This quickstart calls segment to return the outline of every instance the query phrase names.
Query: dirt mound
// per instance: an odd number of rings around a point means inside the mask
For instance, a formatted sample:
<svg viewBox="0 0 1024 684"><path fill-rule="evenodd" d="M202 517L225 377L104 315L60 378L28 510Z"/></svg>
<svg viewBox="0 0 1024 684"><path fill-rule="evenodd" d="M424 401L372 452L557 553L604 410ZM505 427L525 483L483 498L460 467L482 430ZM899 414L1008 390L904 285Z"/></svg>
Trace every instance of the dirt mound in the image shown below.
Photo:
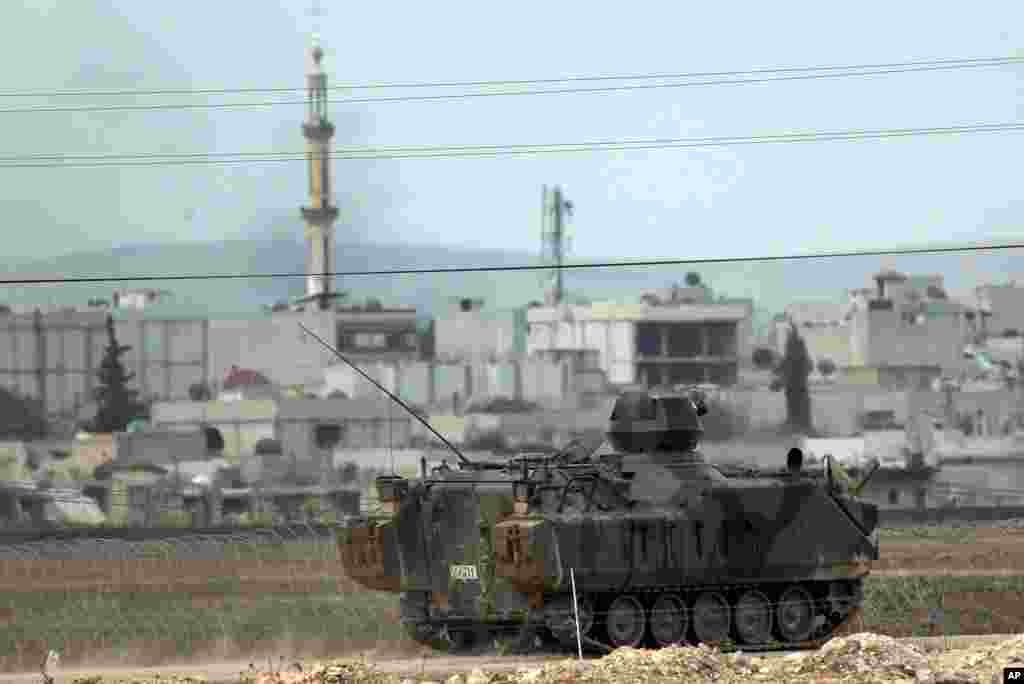
<svg viewBox="0 0 1024 684"><path fill-rule="evenodd" d="M858 683L914 682L921 684L985 684L1001 680L1002 668L1012 665L1024 666L1024 634L998 644L980 645L932 654L891 637L869 633L860 633L833 639L817 651L781 656L752 656L740 653L726 654L708 646L666 648L654 651L622 648L600 659L583 661L572 659L559 660L537 668L522 668L514 672L487 672L477 669L467 674L453 674L443 681L447 684L560 684L571 682L606 684L624 682L683 683L714 682L725 684L754 681L793 684L833 682ZM343 660L304 668L298 664L278 672L240 672L242 684L408 684L432 681L426 677L413 678L380 672L368 660ZM98 679L76 680L73 684L102 684Z"/></svg>

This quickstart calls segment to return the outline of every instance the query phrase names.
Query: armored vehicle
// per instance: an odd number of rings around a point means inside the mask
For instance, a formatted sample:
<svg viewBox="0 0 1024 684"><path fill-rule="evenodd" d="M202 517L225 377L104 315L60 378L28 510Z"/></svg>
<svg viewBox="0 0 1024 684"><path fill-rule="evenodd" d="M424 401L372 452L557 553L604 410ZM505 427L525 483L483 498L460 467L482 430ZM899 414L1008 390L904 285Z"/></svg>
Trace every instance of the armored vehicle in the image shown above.
<svg viewBox="0 0 1024 684"><path fill-rule="evenodd" d="M615 399L605 443L593 451L575 443L555 455L521 454L501 462L471 462L449 445L460 461L457 468L439 468L414 480L391 475L376 479L380 509L339 529L338 546L349 577L369 589L400 594L401 618L410 635L422 643L465 645L502 632L547 639L575 650L704 642L756 651L811 646L829 638L859 613L863 601L862 584L878 554L877 508L859 500L828 465L820 472L805 471L800 450L791 448L784 466L772 471L711 466L698 451L707 404L698 392L626 393Z"/></svg>

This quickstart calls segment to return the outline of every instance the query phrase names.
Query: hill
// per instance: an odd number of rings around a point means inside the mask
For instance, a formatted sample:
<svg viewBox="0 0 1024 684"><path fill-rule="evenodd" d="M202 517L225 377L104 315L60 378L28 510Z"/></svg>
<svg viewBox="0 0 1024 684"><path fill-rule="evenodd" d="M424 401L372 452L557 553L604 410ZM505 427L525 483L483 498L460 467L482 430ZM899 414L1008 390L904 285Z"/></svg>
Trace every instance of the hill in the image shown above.
<svg viewBox="0 0 1024 684"><path fill-rule="evenodd" d="M663 267L632 267L566 270L565 279L570 292L593 299L635 299L643 291L682 281L687 271L696 270L721 295L754 298L762 322L791 302L801 300L839 300L847 288L869 286L872 274L885 267L912 273L942 273L953 295L987 282L1001 282L1024 270L1024 250L1009 250L889 257L862 256ZM180 276L212 274L302 273L305 249L297 240L278 233L217 242L128 245L101 251L72 253L40 261L8 265L9 278ZM303 293L302 277L225 279L14 286L6 287L0 299L12 305L81 305L94 296L108 298L114 288L136 286L161 287L174 291L175 309L219 315L242 315L259 311L262 306ZM414 305L425 313L435 315L451 305L451 299L465 296L485 298L488 307L514 307L542 297L541 272L491 272L448 274L347 276L338 285L358 301L373 295L388 304ZM432 245L398 245L356 243L337 246L338 272L414 269L518 266L539 263L536 255L525 252ZM622 261L618 259L581 259L580 261Z"/></svg>

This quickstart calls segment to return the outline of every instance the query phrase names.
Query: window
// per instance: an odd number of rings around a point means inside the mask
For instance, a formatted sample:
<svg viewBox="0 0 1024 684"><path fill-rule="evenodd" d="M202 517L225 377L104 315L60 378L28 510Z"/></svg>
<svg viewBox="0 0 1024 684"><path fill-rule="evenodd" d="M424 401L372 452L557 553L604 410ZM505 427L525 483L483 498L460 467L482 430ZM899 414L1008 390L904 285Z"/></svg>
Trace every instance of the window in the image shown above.
<svg viewBox="0 0 1024 684"><path fill-rule="evenodd" d="M900 495L899 491L895 488L891 488L888 493L888 500L890 505L896 505L899 503Z"/></svg>
<svg viewBox="0 0 1024 684"><path fill-rule="evenodd" d="M314 432L314 437L317 448L322 449L332 449L338 446L342 440L343 432L342 425L335 423L325 423L316 425Z"/></svg>
<svg viewBox="0 0 1024 684"><path fill-rule="evenodd" d="M412 348L416 347L418 339L417 335L414 333L407 333L402 336L402 344L406 347Z"/></svg>
<svg viewBox="0 0 1024 684"><path fill-rule="evenodd" d="M387 347L387 335L380 333L357 333L352 336L353 346L366 349L379 349Z"/></svg>

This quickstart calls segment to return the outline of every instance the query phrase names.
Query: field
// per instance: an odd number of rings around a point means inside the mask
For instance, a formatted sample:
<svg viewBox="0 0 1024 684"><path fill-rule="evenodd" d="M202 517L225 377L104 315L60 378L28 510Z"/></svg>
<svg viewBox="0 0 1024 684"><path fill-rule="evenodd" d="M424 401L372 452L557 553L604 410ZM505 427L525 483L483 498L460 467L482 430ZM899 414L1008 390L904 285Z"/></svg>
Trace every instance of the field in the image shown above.
<svg viewBox="0 0 1024 684"><path fill-rule="evenodd" d="M331 539L304 538L272 544L242 540L198 540L105 544L101 552L82 543L20 545L16 560L0 560L0 671L36 670L48 648L58 651L65 666L153 665L181 660L207 660L321 657L371 649L401 655L419 651L401 635L395 596L360 590L342 575ZM892 635L1024 633L1024 573L1024 529L919 528L882 531L882 560L868 582L863 630ZM943 608L943 625L929 624L929 611Z"/></svg>

